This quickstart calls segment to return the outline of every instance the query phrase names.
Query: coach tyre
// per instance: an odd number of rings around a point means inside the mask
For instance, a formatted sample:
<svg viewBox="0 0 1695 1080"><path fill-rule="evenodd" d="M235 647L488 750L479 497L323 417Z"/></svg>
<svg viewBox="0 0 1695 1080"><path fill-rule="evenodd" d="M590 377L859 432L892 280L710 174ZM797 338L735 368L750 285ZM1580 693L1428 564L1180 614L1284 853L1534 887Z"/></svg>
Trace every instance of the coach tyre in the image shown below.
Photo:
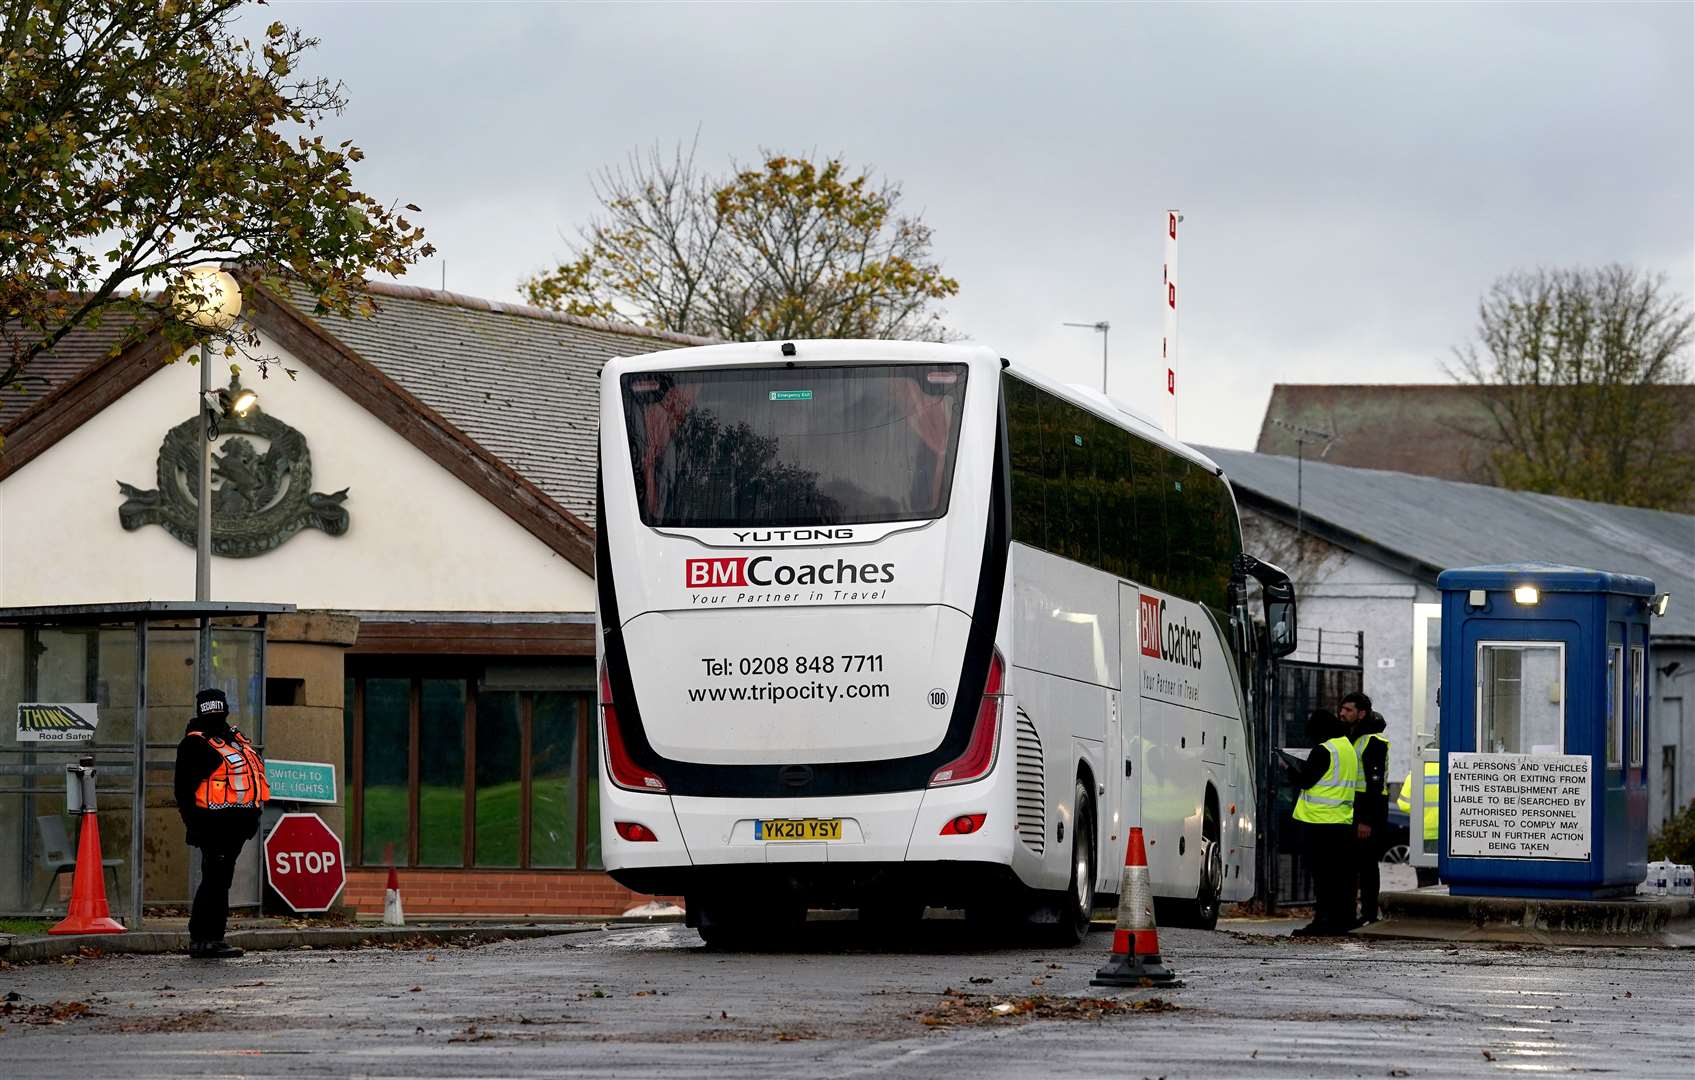
<svg viewBox="0 0 1695 1080"><path fill-rule="evenodd" d="M1082 941L1088 932L1094 904L1096 832L1095 812L1090 788L1083 778L1079 778L1074 791L1071 866L1071 877L1067 890L1058 904L1057 919L1051 928L1054 944L1072 946Z"/></svg>
<svg viewBox="0 0 1695 1080"><path fill-rule="evenodd" d="M1156 902L1158 924L1210 930L1215 929L1220 910L1224 871L1222 855L1220 819L1216 791L1209 785L1206 791L1197 893L1195 900Z"/></svg>

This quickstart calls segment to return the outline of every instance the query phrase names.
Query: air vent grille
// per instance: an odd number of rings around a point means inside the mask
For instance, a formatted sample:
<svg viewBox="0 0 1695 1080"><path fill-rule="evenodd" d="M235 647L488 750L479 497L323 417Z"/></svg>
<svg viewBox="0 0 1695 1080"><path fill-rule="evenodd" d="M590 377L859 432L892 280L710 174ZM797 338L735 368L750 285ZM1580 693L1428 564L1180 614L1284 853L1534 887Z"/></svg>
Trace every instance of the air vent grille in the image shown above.
<svg viewBox="0 0 1695 1080"><path fill-rule="evenodd" d="M1042 744L1034 723L1021 708L1017 715L1016 731L1017 741L1017 830L1025 846L1038 855L1044 854L1046 841L1045 812L1045 774Z"/></svg>

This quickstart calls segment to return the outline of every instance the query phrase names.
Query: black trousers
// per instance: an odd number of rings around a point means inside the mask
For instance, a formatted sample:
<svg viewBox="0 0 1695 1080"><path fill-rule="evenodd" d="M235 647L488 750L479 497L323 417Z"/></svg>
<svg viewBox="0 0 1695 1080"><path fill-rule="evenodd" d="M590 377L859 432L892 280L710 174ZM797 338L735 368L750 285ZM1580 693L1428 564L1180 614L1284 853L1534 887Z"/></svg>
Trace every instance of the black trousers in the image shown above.
<svg viewBox="0 0 1695 1080"><path fill-rule="evenodd" d="M201 882L194 896L189 925L190 942L218 942L223 940L226 932L229 904L229 893L237 860L246 841L241 840L201 846Z"/></svg>
<svg viewBox="0 0 1695 1080"><path fill-rule="evenodd" d="M1356 832L1354 824L1318 825L1303 823L1307 857L1315 888L1315 915L1313 925L1321 929L1344 931L1351 929L1355 923L1356 865Z"/></svg>
<svg viewBox="0 0 1695 1080"><path fill-rule="evenodd" d="M1374 920L1378 918L1378 899L1381 886L1380 875L1380 860L1384 849L1381 840L1387 828L1385 822L1373 826L1371 838L1356 842L1356 871L1358 888L1359 918L1363 920Z"/></svg>

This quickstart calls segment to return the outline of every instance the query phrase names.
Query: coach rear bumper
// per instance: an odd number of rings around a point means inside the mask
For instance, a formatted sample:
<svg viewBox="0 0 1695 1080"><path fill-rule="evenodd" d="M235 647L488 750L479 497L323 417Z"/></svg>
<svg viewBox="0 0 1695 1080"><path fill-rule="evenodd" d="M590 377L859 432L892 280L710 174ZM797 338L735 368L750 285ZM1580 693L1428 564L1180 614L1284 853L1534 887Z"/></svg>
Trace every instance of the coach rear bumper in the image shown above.
<svg viewBox="0 0 1695 1080"><path fill-rule="evenodd" d="M630 888L673 895L718 880L750 882L764 875L795 882L847 883L849 890L888 875L888 867L970 864L1012 865L1015 838L1012 770L998 767L981 781L953 786L877 795L806 799L729 799L671 796L634 792L602 785L602 847L609 874ZM841 839L828 841L769 841L758 838L753 822L799 818L841 821ZM616 834L616 821L638 821L654 831L656 841L630 842ZM985 814L984 827L971 834L943 834L948 821L966 814ZM928 874L916 872L901 878L928 882Z"/></svg>

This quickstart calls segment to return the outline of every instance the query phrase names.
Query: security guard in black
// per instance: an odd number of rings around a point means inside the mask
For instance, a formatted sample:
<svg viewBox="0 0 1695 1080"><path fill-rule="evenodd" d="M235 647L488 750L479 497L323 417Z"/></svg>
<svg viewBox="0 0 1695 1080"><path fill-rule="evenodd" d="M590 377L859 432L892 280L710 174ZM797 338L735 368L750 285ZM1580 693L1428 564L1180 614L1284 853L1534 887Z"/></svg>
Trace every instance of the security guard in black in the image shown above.
<svg viewBox="0 0 1695 1080"><path fill-rule="evenodd" d="M263 787L262 764L241 732L229 724L228 700L222 691L208 688L197 695L195 712L177 749L174 789L176 803L186 828L186 843L201 850L201 882L195 893L189 925L191 957L207 959L233 958L242 955L242 950L225 942L229 891L236 863L244 845L258 830ZM249 774L237 784L254 785L233 796L225 794L230 785L215 778L232 774ZM210 786L217 786L218 794L208 797Z"/></svg>

